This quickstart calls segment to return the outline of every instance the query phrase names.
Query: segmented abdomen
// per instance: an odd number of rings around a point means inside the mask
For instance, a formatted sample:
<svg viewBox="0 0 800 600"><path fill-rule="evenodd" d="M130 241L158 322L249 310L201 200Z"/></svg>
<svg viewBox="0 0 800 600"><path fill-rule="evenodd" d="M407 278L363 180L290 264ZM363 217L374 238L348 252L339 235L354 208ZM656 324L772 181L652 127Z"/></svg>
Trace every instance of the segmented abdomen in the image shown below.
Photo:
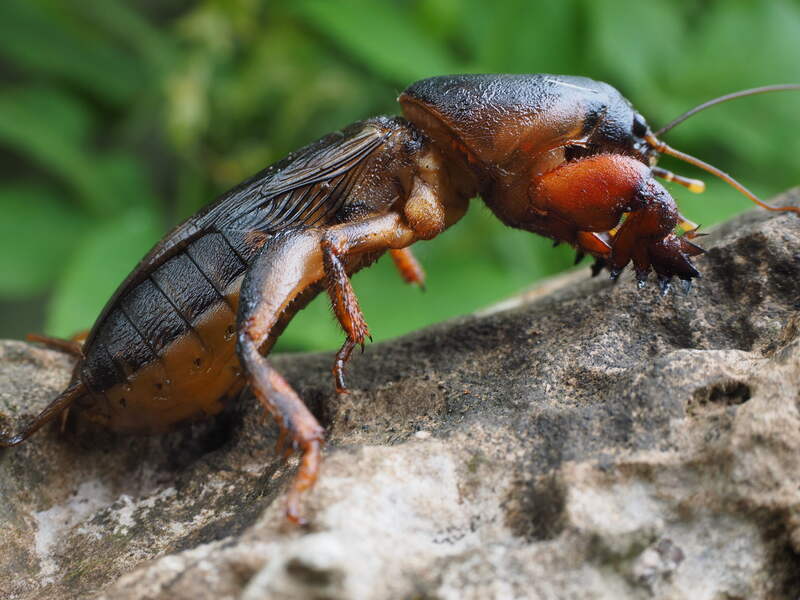
<svg viewBox="0 0 800 600"><path fill-rule="evenodd" d="M238 374L238 362L235 355L235 324L239 285L254 251L242 237L232 239L230 234L211 232L193 241L151 272L126 288L117 298L93 332L80 372L91 393L90 406L85 407L88 416L114 429L157 431L199 412L212 414L222 408L218 401L233 384Z"/></svg>

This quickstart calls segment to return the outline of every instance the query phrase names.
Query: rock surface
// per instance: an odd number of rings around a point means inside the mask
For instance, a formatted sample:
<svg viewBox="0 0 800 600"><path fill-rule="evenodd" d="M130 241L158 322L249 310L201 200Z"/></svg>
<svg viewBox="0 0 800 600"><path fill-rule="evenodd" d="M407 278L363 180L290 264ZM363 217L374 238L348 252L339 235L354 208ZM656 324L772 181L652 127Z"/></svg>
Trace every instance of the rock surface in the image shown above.
<svg viewBox="0 0 800 600"><path fill-rule="evenodd" d="M164 599L613 598L715 599L798 598L800 581L800 219L761 211L738 217L702 240L709 252L696 261L704 276L688 296L676 291L661 299L654 285L640 292L628 274L616 285L575 272L485 314L451 321L391 342L373 345L349 367L350 395L337 398L332 391L329 355L285 355L274 359L328 430L329 440L322 478L305 504L311 525L299 530L284 523L282 492L295 467L274 455L276 430L247 399L213 422L156 438L116 437L105 433L63 434L48 428L23 446L0 452L0 597L12 599L57 598ZM0 414L13 421L36 413L67 382L70 360L62 355L20 342L0 344ZM799 201L797 191L781 201Z"/></svg>

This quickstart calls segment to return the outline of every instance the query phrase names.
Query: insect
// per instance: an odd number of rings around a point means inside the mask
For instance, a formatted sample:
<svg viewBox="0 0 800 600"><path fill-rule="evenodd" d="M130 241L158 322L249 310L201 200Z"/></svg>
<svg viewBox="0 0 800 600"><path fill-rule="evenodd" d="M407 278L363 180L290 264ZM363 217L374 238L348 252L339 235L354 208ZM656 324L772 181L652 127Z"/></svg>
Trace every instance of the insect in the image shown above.
<svg viewBox="0 0 800 600"><path fill-rule="evenodd" d="M594 273L607 268L614 279L631 262L640 286L653 270L664 292L674 277L689 283L699 275L691 259L704 251L692 241L698 227L680 215L672 197L654 177L675 181L700 192L703 183L675 175L655 165L660 154L674 155L721 177L767 209L800 212L796 207L769 207L724 173L661 142L659 135L693 113L733 97L800 86L786 85L741 92L703 104L655 134L626 99L612 86L583 77L541 75L462 75L430 78L413 84L398 97L405 117L374 117L324 137L246 180L173 230L150 251L109 300L84 343L37 338L79 356L70 384L43 412L17 434L0 436L0 446L15 446L68 409L77 411L90 421L119 432L158 433L191 418L214 415L247 384L280 428L279 444L300 453L300 466L287 494L287 518L301 522L301 497L318 479L324 431L296 393L265 357L290 320L317 294L326 289L346 338L332 365L336 389L345 392L344 368L355 346L363 345L370 334L348 277L389 250L405 280L422 285L424 274L408 248L415 241L432 239L464 216L470 198L480 196L502 223L562 241L595 258Z"/></svg>

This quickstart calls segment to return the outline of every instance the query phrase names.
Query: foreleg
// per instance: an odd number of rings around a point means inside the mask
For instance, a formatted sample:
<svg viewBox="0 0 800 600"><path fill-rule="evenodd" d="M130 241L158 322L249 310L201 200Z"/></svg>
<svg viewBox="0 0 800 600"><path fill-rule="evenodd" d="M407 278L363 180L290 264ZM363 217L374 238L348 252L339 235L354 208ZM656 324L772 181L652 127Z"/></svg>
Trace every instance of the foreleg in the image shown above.
<svg viewBox="0 0 800 600"><path fill-rule="evenodd" d="M629 214L613 238L609 269L615 278L629 262L633 262L637 280L643 285L651 267L656 271L663 292L667 290L670 280L674 275L686 281L699 277L699 273L691 262L690 257L700 254L703 250L686 239L678 236L673 232L680 219L678 211L674 201L667 191L657 182L651 179L639 188L636 193L641 202L641 208Z"/></svg>
<svg viewBox="0 0 800 600"><path fill-rule="evenodd" d="M598 257L615 279L628 263L633 262L638 281L643 284L651 268L656 271L663 291L674 275L687 281L700 275L689 258L702 253L701 249L684 237L677 236L673 231L680 221L685 227L694 225L680 217L674 201L667 191L651 177L650 167L630 157L611 154L602 154L566 163L534 181L531 195L535 210L560 223L559 238L577 245L580 250ZM627 215L620 227L622 216Z"/></svg>

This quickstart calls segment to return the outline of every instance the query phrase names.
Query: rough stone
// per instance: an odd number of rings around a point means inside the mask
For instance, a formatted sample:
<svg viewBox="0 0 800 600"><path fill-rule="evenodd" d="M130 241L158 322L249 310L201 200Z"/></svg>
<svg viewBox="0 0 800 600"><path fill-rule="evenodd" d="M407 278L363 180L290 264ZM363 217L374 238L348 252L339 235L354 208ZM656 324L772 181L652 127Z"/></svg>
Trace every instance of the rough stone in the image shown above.
<svg viewBox="0 0 800 600"><path fill-rule="evenodd" d="M164 436L141 439L87 431L43 430L26 445L0 452L0 597L14 599L64 598L153 599L373 599L408 598L797 599L800 589L800 222L797 216L754 211L722 225L701 242L710 250L696 261L703 275L691 293L673 292L661 299L655 284L640 292L629 274L618 283L588 277L586 269L560 277L491 310L438 325L394 341L372 345L352 362L348 375L352 393L337 398L330 379L330 354L275 356L274 360L327 428L329 439L322 478L305 503L311 525L293 529L283 519L283 493L296 465L274 456L276 430L246 397L219 418ZM0 344L0 419L16 422L37 412L66 382L71 364L67 356L11 340ZM779 200L798 202L800 192Z"/></svg>

